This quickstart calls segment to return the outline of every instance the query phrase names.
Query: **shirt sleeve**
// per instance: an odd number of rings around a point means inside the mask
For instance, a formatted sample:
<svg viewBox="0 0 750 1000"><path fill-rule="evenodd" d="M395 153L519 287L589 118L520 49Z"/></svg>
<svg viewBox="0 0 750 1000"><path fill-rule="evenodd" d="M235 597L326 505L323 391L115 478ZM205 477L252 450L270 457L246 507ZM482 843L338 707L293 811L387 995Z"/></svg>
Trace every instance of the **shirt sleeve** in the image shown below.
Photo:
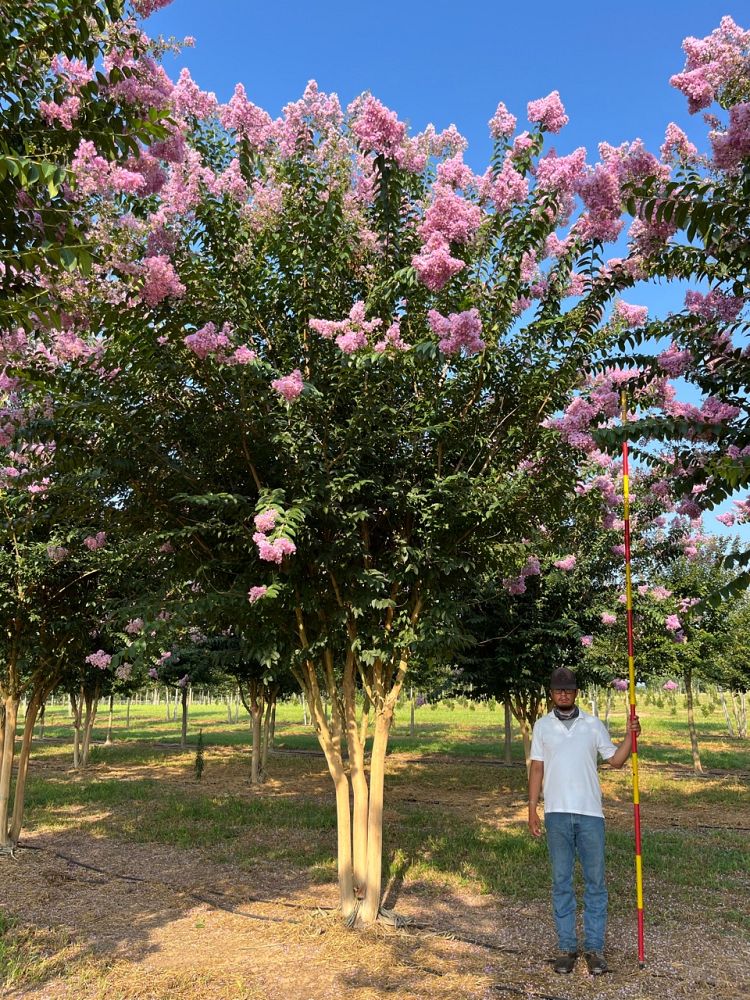
<svg viewBox="0 0 750 1000"><path fill-rule="evenodd" d="M612 741L606 726L599 719L597 734L597 751L604 760L609 760L615 754L617 747Z"/></svg>
<svg viewBox="0 0 750 1000"><path fill-rule="evenodd" d="M541 761L543 762L544 758L542 737L541 732L541 727L538 722L533 726L530 756L530 760Z"/></svg>

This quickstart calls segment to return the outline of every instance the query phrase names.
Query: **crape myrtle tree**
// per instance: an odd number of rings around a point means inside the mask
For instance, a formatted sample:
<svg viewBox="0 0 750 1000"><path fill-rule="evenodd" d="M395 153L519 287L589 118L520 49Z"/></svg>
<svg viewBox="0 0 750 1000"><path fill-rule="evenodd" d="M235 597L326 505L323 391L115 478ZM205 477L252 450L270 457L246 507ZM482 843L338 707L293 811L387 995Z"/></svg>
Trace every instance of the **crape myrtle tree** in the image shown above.
<svg viewBox="0 0 750 1000"><path fill-rule="evenodd" d="M183 74L170 99L182 127L164 178L147 198L112 199L104 179L90 186L90 211L108 271L64 292L82 315L80 335L95 329L111 378L102 378L81 365L74 379L49 376L48 387L67 419L58 446L67 456L86 452L109 473L113 494L141 525L148 510L174 550L175 574L202 587L201 599L232 615L255 658L269 666L286 655L310 706L337 795L339 896L346 919L369 924L380 914L384 762L393 712L413 659L445 657L460 629L464 602L483 575L517 573L526 556L524 543L558 485L551 455L558 441L543 422L565 407L589 357L607 344L611 330L601 325L604 307L621 278L601 270L592 248L610 236L613 220L586 182L585 150L564 157L542 152L545 132L558 132L568 119L556 92L528 106L532 130L515 135L516 120L501 104L491 124L496 144L491 166L479 177L463 162L464 141L454 128L411 137L394 113L366 94L343 113L335 96L322 94L314 84L275 121L248 100L242 86L222 108ZM619 151L623 183L652 166L640 147ZM96 171L82 161L81 178Z"/></svg>

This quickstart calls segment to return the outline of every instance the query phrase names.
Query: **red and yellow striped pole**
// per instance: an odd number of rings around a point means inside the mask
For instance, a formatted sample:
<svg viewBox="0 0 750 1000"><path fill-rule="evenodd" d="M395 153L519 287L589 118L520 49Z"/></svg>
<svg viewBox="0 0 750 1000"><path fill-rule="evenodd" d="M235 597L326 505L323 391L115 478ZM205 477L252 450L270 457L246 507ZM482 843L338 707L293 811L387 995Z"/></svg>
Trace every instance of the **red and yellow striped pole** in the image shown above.
<svg viewBox="0 0 750 1000"><path fill-rule="evenodd" d="M622 447L623 462L624 526L626 593L630 721L636 714L632 590L629 484L628 441L624 439ZM639 967L643 968L645 964L642 860L637 735L632 731L632 759L635 849L638 937L638 951ZM623 424L627 423L627 399L625 391L621 391L621 412Z"/></svg>

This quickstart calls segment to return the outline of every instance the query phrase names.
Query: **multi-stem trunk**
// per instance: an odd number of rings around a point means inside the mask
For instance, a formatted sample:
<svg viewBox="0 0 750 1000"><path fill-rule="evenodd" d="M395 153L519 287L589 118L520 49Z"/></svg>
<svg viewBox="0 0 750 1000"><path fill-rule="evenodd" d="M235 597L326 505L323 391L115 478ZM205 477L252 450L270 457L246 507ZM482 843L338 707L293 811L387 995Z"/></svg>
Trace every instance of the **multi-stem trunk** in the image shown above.
<svg viewBox="0 0 750 1000"><path fill-rule="evenodd" d="M688 726L689 730L692 756L695 773L703 774L703 770L700 758L696 727L695 722L692 682L692 670L687 668L684 673L684 677L687 705Z"/></svg>
<svg viewBox="0 0 750 1000"><path fill-rule="evenodd" d="M14 849L9 835L8 812L15 747L15 736L20 698L13 695L7 695L4 700L3 739L2 757L0 761L0 851L8 851Z"/></svg>
<svg viewBox="0 0 750 1000"><path fill-rule="evenodd" d="M76 694L70 692L70 704L74 734L73 757L73 766L77 771L81 765L81 723L82 719L84 698L83 693L83 688Z"/></svg>
<svg viewBox="0 0 750 1000"><path fill-rule="evenodd" d="M32 697L27 708L21 747L18 761L16 779L14 791L14 805L9 834L9 840L12 847L16 846L20 837L22 827L25 801L25 789L34 728L41 700L39 693L35 693Z"/></svg>
<svg viewBox="0 0 750 1000"><path fill-rule="evenodd" d="M81 765L86 768L89 762L90 748L90 744L93 727L96 718L101 687L100 683L97 682L93 690L86 691L84 696L85 702L85 719L83 729L83 736L81 746Z"/></svg>

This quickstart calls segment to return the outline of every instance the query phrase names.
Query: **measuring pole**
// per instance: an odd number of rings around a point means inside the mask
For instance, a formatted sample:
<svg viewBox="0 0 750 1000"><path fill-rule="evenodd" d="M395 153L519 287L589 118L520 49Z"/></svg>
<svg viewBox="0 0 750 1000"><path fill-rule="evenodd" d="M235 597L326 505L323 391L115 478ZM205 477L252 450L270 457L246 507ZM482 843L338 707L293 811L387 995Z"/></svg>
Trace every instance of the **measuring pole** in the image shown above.
<svg viewBox="0 0 750 1000"><path fill-rule="evenodd" d="M628 443L626 438L622 444L623 466L624 524L627 630L630 720L634 719L636 712L633 620L632 599L629 482ZM632 747L631 759L632 763L634 818L637 910L638 950L639 968L645 968L643 890L641 835L637 734L631 731ZM627 399L624 389L621 393L621 413L623 425L627 423Z"/></svg>

